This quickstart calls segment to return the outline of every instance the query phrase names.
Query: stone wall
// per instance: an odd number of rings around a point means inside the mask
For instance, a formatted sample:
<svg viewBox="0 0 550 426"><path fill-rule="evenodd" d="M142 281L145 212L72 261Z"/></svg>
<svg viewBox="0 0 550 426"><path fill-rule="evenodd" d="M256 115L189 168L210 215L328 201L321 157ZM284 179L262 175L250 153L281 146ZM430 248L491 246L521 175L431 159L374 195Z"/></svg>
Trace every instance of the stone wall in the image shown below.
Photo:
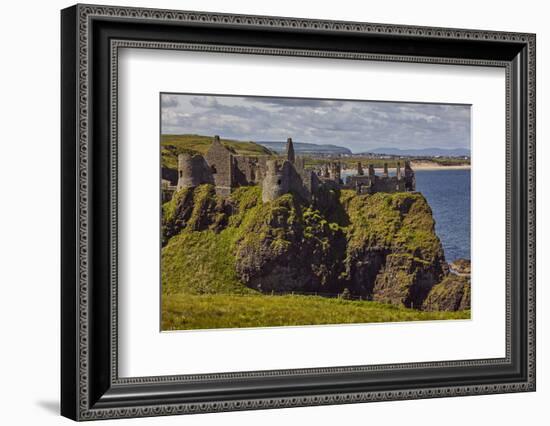
<svg viewBox="0 0 550 426"><path fill-rule="evenodd" d="M319 180L313 171L297 170L295 166L290 161L286 160L281 164L275 160L268 160L265 175L262 181L262 198L263 202L269 202L287 193L291 192L310 202L312 193L318 190L319 184Z"/></svg>
<svg viewBox="0 0 550 426"><path fill-rule="evenodd" d="M212 144L206 154L206 161L210 167L217 193L221 195L226 195L230 193L231 189L234 185L234 172L236 168L235 161L231 152L225 147L221 143L218 136L215 136Z"/></svg>
<svg viewBox="0 0 550 426"><path fill-rule="evenodd" d="M170 168L162 167L161 170L161 178L170 182L171 185L176 186L178 181L178 171Z"/></svg>
<svg viewBox="0 0 550 426"><path fill-rule="evenodd" d="M234 177L235 175L234 183L239 186L257 184L261 182L265 173L265 159L262 164L258 157L234 156L235 164Z"/></svg>
<svg viewBox="0 0 550 426"><path fill-rule="evenodd" d="M404 171L405 183L405 187L407 191L415 191L416 189L415 175L414 172L410 166L410 162L406 160L405 165Z"/></svg>
<svg viewBox="0 0 550 426"><path fill-rule="evenodd" d="M178 190L185 187L194 187L205 183L213 184L214 182L210 169L203 156L199 155L179 154L178 159L178 179L177 188Z"/></svg>
<svg viewBox="0 0 550 426"><path fill-rule="evenodd" d="M389 176L388 166L385 162L382 176L376 175L373 165L369 165L368 170L368 175L363 175L359 174L347 177L344 187L350 189L354 189L361 193L389 192L388 193L396 192L415 191L415 183L414 172L407 161L405 165L405 176L401 172L401 166L398 161L395 176ZM358 171L363 169L358 162Z"/></svg>
<svg viewBox="0 0 550 426"><path fill-rule="evenodd" d="M290 163L286 161L280 166L276 160L268 160L266 164L266 174L262 183L262 201L267 202L271 201L289 192L290 188L289 175L289 170L291 167Z"/></svg>
<svg viewBox="0 0 550 426"><path fill-rule="evenodd" d="M304 158L295 156L292 140L288 138L286 159L282 162L264 157L252 157L237 155L235 151L222 145L217 135L205 156L182 154L178 157L178 180L177 189L184 187L192 187L205 183L214 184L217 195L228 196L235 187L262 184L262 198L265 203L291 191L309 202L321 186L336 190L342 188L354 189L360 193L393 192L415 191L415 179L414 172L407 161L402 175L400 165L398 162L396 176L389 177L387 162L384 166L384 174L377 176L372 165L368 166L368 175L365 175L361 163L357 163L357 175L349 176L344 185L341 179L341 162L332 162L324 165L319 173L305 169ZM163 177L168 175L163 169Z"/></svg>

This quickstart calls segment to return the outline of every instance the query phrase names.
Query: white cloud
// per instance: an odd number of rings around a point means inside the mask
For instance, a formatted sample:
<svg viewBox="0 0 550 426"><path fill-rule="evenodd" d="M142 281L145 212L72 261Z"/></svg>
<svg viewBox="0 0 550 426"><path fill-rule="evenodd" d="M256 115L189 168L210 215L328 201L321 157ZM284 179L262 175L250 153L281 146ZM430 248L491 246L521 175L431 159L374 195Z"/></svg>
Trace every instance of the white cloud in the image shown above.
<svg viewBox="0 0 550 426"><path fill-rule="evenodd" d="M340 101L316 99L277 98L188 95L162 95L162 133L189 133L209 135L217 134L228 138L259 141L282 140L292 136L295 141L342 145L358 152L379 147L410 148L468 148L470 144L470 107L466 105L429 104L362 101Z"/></svg>

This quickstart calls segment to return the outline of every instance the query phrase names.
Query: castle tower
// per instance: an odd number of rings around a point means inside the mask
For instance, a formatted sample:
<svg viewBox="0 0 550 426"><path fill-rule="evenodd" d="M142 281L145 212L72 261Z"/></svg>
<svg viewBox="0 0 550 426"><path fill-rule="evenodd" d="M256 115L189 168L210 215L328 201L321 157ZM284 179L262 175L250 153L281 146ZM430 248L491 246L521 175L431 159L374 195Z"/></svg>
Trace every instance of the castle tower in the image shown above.
<svg viewBox="0 0 550 426"><path fill-rule="evenodd" d="M201 155L192 155L183 153L178 155L178 178L177 189L195 187L199 185L208 183L213 185L214 181L208 165L205 160Z"/></svg>
<svg viewBox="0 0 550 426"><path fill-rule="evenodd" d="M230 150L225 147L221 142L219 136L215 135L212 144L206 154L206 161L210 167L216 188L216 192L218 195L225 196L230 194L232 188L236 185L235 178L236 161Z"/></svg>
<svg viewBox="0 0 550 426"><path fill-rule="evenodd" d="M357 175L364 175L364 170L363 170L361 162L358 162L357 165Z"/></svg>
<svg viewBox="0 0 550 426"><path fill-rule="evenodd" d="M370 178L374 178L375 176L375 169L373 165L371 164L369 164L368 167L368 175Z"/></svg>
<svg viewBox="0 0 550 426"><path fill-rule="evenodd" d="M339 162L335 162L330 164L329 172L330 178L336 182L336 183L340 183L341 177L341 167Z"/></svg>
<svg viewBox="0 0 550 426"><path fill-rule="evenodd" d="M286 149L286 156L288 161L292 164L296 163L295 162L295 154L293 145L292 138L288 138L287 140Z"/></svg>
<svg viewBox="0 0 550 426"><path fill-rule="evenodd" d="M405 161L404 173L405 181L405 189L408 191L415 191L415 183L416 185L415 178L415 174L413 170L410 165L410 161Z"/></svg>
<svg viewBox="0 0 550 426"><path fill-rule="evenodd" d="M388 163L385 162L383 168L384 166L383 173L383 177L387 177L389 176L388 169Z"/></svg>
<svg viewBox="0 0 550 426"><path fill-rule="evenodd" d="M397 180L401 180L401 167L400 162L397 162L396 169L396 174Z"/></svg>
<svg viewBox="0 0 550 426"><path fill-rule="evenodd" d="M276 160L268 160L266 163L266 172L262 184L262 201L267 202L271 201L289 192L289 179L288 181L289 173L290 163L286 161L284 162L282 167L280 167Z"/></svg>

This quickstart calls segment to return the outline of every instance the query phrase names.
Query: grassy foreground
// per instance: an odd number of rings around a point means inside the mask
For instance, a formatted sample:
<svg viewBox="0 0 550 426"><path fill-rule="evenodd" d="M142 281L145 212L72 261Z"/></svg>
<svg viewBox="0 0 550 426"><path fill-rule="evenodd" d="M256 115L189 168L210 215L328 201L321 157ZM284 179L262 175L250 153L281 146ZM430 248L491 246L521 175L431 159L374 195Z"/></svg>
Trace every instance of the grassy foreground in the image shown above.
<svg viewBox="0 0 550 426"><path fill-rule="evenodd" d="M409 309L367 301L356 301L309 296L291 295L280 296L258 295L207 295L173 294L168 297L162 296L162 331L196 329L263 327L330 324L410 321L427 320L470 319L470 311L444 312L428 312Z"/></svg>

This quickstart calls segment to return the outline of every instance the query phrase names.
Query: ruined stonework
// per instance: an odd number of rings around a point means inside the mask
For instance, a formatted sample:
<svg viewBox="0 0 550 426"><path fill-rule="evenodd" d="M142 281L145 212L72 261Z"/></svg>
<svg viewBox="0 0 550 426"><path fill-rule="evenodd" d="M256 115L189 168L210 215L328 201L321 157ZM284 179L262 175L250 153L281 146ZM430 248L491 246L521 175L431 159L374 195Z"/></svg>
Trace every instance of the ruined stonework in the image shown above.
<svg viewBox="0 0 550 426"><path fill-rule="evenodd" d="M383 174L380 176L376 175L374 167L370 164L368 170L368 175L362 175L359 173L356 175L347 177L345 187L349 189L354 189L359 193L366 193L371 194L379 192L384 192L389 193L398 192L415 191L415 177L414 172L410 166L410 164L407 160L405 163L405 175L403 176L401 172L401 164L397 162L396 172L396 176L390 176L387 163L384 164ZM358 163L358 171L362 169L361 163Z"/></svg>
<svg viewBox="0 0 550 426"><path fill-rule="evenodd" d="M281 164L276 160L268 160L265 175L262 182L262 198L263 202L267 202L272 201L280 196L290 192L296 194L306 201L311 201L313 196L318 190L320 181L316 174L310 170L305 170L304 158L295 156L292 139L290 137L287 141L286 152L286 159Z"/></svg>
<svg viewBox="0 0 550 426"><path fill-rule="evenodd" d="M415 191L415 176L409 162L405 162L404 176L401 172L401 166L398 162L395 176L389 176L388 165L384 163L384 173L377 177L373 166L369 165L366 176L361 163L357 163L357 175L348 176L344 184L340 162L331 162L316 170L306 170L304 157L296 156L292 139L287 139L285 159L281 160L269 158L237 155L234 150L223 145L220 140L219 136L215 136L212 143L205 156L200 155L180 154L178 158L178 179L176 189L189 188L208 183L214 185L217 196L227 197L235 188L251 185L262 185L262 202L269 202L289 192L299 195L303 200L312 201L322 186L329 190L354 189L359 193L396 192ZM171 196L173 189L163 182L163 199Z"/></svg>
<svg viewBox="0 0 550 426"><path fill-rule="evenodd" d="M206 154L205 159L210 168L217 194L222 196L230 194L232 188L236 186L236 179L234 171L235 167L235 161L232 152L227 148L221 144L219 136L215 136L212 144Z"/></svg>
<svg viewBox="0 0 550 426"><path fill-rule="evenodd" d="M266 160L259 157L251 157L238 155L240 156L233 156L234 160L234 168L233 172L234 178L234 185L239 186L243 186L261 183L265 174Z"/></svg>
<svg viewBox="0 0 550 426"><path fill-rule="evenodd" d="M161 179L161 200L163 204L171 200L171 199L173 195L176 190L176 186L172 185L170 180L165 179Z"/></svg>
<svg viewBox="0 0 550 426"><path fill-rule="evenodd" d="M179 154L178 159L178 177L177 190L183 188L194 187L205 183L213 184L214 180L209 166L202 155Z"/></svg>
<svg viewBox="0 0 550 426"><path fill-rule="evenodd" d="M267 160L266 174L263 180L262 187L262 198L263 202L271 201L289 192L290 190L289 174L290 164L287 160L281 165L275 160Z"/></svg>
<svg viewBox="0 0 550 426"><path fill-rule="evenodd" d="M405 189L408 191L415 191L415 186L416 184L414 171L412 169L409 161L405 161Z"/></svg>
<svg viewBox="0 0 550 426"><path fill-rule="evenodd" d="M292 139L288 137L287 141L286 150L287 160L292 164L294 164L296 159L294 150L293 145Z"/></svg>

